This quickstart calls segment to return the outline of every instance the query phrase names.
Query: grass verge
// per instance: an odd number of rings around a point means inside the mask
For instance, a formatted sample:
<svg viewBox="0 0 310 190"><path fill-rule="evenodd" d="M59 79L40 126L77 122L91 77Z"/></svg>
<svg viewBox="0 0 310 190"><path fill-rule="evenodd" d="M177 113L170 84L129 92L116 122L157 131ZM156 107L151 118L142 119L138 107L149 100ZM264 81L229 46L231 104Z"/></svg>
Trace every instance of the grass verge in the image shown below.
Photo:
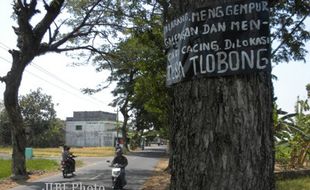
<svg viewBox="0 0 310 190"><path fill-rule="evenodd" d="M25 180L21 180L15 181L10 179L9 177L11 174L11 161L9 160L1 160L0 158L0 169L1 167L0 173L5 173L4 177L0 178L0 190L5 190L10 189L19 185L25 185L30 182L37 180L41 178L49 176L54 175L60 172L58 169L59 169L59 164L57 161L53 160L38 159L30 160L27 161L27 170L29 173L29 179ZM82 161L78 160L76 162L76 167L81 167L85 164ZM6 170L1 170L4 169Z"/></svg>
<svg viewBox="0 0 310 190"><path fill-rule="evenodd" d="M0 159L0 169L1 167L0 174L0 180L4 178L9 177L11 174L11 160L6 160Z"/></svg>
<svg viewBox="0 0 310 190"><path fill-rule="evenodd" d="M155 168L155 170L153 174L144 184L142 190L167 190L169 189L170 179L170 174L166 171L165 170L168 166L168 159L161 159ZM286 180L277 180L276 183L276 190L310 190L310 176L306 177L304 177L296 179Z"/></svg>
<svg viewBox="0 0 310 190"><path fill-rule="evenodd" d="M304 177L296 179L286 180L278 180L276 183L276 189L279 190L309 190L310 188L310 177L308 176L309 177Z"/></svg>
<svg viewBox="0 0 310 190"><path fill-rule="evenodd" d="M30 173L45 172L55 171L59 168L59 164L58 162L54 160L40 159L35 159L31 160L27 160L26 165L27 169ZM0 180L8 177L11 176L11 160L6 160L0 159L0 169L1 167L0 174Z"/></svg>
<svg viewBox="0 0 310 190"><path fill-rule="evenodd" d="M156 166L152 176L145 182L141 190L168 190L169 188L170 178L170 174L166 171L165 171L168 165L168 158L162 158Z"/></svg>

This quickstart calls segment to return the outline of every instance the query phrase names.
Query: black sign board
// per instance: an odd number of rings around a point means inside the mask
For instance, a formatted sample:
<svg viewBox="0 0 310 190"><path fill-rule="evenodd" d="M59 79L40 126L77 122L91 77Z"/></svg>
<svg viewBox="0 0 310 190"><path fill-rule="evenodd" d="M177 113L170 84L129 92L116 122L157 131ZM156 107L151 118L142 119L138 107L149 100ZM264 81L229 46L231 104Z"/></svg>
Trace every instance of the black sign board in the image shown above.
<svg viewBox="0 0 310 190"><path fill-rule="evenodd" d="M184 80L190 80L194 78L203 76L208 77L231 75L243 73L249 73L264 70L271 69L270 58L269 18L269 9L267 1L255 0L244 0L231 3L210 6L198 9L187 13L173 20L164 27L164 37L168 60L167 67L167 79L166 84L169 86Z"/></svg>

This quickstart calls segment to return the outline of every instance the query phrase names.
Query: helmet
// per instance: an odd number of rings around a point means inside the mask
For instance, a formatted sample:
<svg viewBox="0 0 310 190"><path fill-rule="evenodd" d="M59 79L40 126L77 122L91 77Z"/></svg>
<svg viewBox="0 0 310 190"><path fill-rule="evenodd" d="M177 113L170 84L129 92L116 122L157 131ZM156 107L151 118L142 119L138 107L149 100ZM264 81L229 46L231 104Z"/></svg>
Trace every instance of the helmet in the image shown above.
<svg viewBox="0 0 310 190"><path fill-rule="evenodd" d="M122 155L122 153L123 153L121 149L117 149L116 152L117 155Z"/></svg>
<svg viewBox="0 0 310 190"><path fill-rule="evenodd" d="M70 150L70 147L66 145L64 145L63 148L65 150Z"/></svg>

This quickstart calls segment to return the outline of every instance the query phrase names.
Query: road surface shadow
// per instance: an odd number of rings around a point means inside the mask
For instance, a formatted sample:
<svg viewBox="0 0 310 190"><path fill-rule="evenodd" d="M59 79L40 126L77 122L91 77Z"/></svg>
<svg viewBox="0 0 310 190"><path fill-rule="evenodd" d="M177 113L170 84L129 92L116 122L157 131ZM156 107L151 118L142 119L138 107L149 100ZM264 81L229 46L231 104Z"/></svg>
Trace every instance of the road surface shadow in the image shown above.
<svg viewBox="0 0 310 190"><path fill-rule="evenodd" d="M99 170L91 170L87 173L76 175L75 177L58 180L51 182L44 181L30 182L24 182L20 184L23 185L28 189L35 190L111 190L112 183L111 176L111 170L103 170L97 169ZM141 188L144 183L154 172L150 170L127 169L126 172L126 178L127 184L123 190L136 190ZM101 174L94 178L90 177L89 173L94 174L92 173Z"/></svg>
<svg viewBox="0 0 310 190"><path fill-rule="evenodd" d="M149 158L158 158L167 157L168 155L165 147L148 147L143 150L139 151L133 151L128 153L127 155L132 156L144 157Z"/></svg>

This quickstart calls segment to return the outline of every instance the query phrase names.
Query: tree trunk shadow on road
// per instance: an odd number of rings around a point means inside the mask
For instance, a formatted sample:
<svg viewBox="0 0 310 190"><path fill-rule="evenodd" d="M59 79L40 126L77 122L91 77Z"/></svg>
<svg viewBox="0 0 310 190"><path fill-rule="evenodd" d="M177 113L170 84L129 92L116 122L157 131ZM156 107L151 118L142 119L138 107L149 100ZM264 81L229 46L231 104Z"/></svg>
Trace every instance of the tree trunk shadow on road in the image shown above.
<svg viewBox="0 0 310 190"><path fill-rule="evenodd" d="M144 150L140 151L133 151L128 153L127 155L130 156L134 156L150 158L157 158L168 157L168 155L166 151L166 149L151 148L151 147Z"/></svg>

